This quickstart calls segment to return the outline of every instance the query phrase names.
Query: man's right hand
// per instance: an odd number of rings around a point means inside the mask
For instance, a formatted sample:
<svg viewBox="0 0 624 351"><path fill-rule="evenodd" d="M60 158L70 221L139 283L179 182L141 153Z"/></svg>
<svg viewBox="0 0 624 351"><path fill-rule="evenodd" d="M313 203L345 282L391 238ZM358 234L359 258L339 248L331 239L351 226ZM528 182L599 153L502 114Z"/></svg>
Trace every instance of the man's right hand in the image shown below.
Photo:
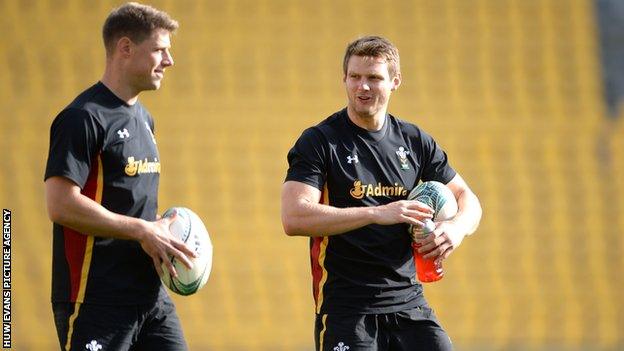
<svg viewBox="0 0 624 351"><path fill-rule="evenodd" d="M60 176L49 177L45 182L46 188L46 202L50 219L55 223L71 228L81 233L88 233L89 235L128 240L137 240L145 252L150 256L159 275L163 274L161 266L163 262L171 275L177 278L177 273L169 259L169 254L182 261L184 265L190 268L192 264L188 257L197 257L193 251L171 233L169 227L176 217L162 218L152 222L137 218L122 215L109 211L100 204L89 198L81 193L81 188L71 179Z"/></svg>
<svg viewBox="0 0 624 351"><path fill-rule="evenodd" d="M382 225L389 225L401 223L411 224L415 226L424 226L423 220L433 218L434 210L424 203L414 200L400 200L384 205L374 207L374 223Z"/></svg>
<svg viewBox="0 0 624 351"><path fill-rule="evenodd" d="M160 276L163 276L162 264L164 263L166 268L173 277L178 277L177 272L168 256L171 255L182 261L185 266L190 269L193 265L188 257L197 257L197 255L183 242L174 236L170 230L170 225L177 219L177 213L172 216L161 218L153 222L145 222L145 228L139 242L144 251L152 258L154 266Z"/></svg>

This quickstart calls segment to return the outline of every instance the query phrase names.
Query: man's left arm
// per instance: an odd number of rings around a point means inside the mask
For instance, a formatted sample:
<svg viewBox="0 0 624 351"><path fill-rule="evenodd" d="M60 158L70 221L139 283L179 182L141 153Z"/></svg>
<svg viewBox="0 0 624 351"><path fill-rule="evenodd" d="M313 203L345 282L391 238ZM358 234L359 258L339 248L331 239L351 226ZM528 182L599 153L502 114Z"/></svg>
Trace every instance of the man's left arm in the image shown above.
<svg viewBox="0 0 624 351"><path fill-rule="evenodd" d="M425 239L417 241L422 245L419 249L419 252L426 253L423 258L434 259L439 262L447 258L461 243L465 236L467 236L475 232L479 224L482 214L482 209L479 200L459 174L456 174L452 180L446 184L453 193L458 203L458 212L454 218L450 220L437 223L433 235L428 235Z"/></svg>

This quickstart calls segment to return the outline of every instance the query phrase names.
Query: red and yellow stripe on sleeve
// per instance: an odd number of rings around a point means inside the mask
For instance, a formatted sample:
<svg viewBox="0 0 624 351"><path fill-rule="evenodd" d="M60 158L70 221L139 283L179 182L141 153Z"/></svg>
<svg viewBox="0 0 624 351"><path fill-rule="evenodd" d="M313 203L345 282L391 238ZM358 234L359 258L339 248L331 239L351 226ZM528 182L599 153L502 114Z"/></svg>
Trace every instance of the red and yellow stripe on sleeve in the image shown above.
<svg viewBox="0 0 624 351"><path fill-rule="evenodd" d="M94 236L81 233L69 228L64 227L64 235L65 253L69 267L71 290L70 300L75 303L74 311L69 319L67 341L65 347L66 351L70 349L74 322L78 315L81 305L84 301L89 271L91 264L92 254L94 243ZM102 204L103 179L101 155L98 155L95 159L86 183L81 193L100 204Z"/></svg>
<svg viewBox="0 0 624 351"><path fill-rule="evenodd" d="M312 239L311 253L311 260L313 280L313 291L316 307L316 313L320 313L323 302L323 287L326 282L328 273L325 267L326 250L329 240L328 235L323 237L316 237ZM329 197L327 185L325 183L321 198L320 203L329 204Z"/></svg>

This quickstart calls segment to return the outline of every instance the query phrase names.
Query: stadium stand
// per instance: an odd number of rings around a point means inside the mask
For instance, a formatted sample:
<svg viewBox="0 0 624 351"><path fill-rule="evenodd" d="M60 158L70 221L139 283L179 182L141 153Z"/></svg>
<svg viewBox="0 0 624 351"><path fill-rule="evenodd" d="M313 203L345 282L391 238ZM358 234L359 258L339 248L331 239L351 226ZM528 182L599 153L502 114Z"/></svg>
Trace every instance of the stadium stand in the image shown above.
<svg viewBox="0 0 624 351"><path fill-rule="evenodd" d="M191 350L233 351L312 350L313 307L307 239L286 238L280 224L279 193L286 169L286 152L304 129L345 105L341 60L346 43L358 36L373 33L387 36L401 49L403 84L391 101L390 112L419 125L435 136L482 201L485 214L479 231L445 262L446 279L426 287L426 295L459 350L624 350L624 158L624 127L621 122L612 125L614 137L605 142L598 137L605 118L595 13L592 1L584 0L305 1L269 0L195 1L158 0L150 3L166 10L182 24L172 43L176 66L169 71L159 92L142 95L142 100L154 115L162 163L160 208L183 204L201 215L212 236L215 251L213 273L206 287L195 296L175 299ZM13 341L16 351L52 350L57 348L49 299L51 250L51 225L46 215L42 182L50 124L56 113L76 94L100 78L104 57L100 36L100 24L117 2L66 0L12 1L0 1L1 24L0 61L4 68L0 78L0 204L13 210ZM605 165L596 155L598 145L611 151L611 162Z"/></svg>

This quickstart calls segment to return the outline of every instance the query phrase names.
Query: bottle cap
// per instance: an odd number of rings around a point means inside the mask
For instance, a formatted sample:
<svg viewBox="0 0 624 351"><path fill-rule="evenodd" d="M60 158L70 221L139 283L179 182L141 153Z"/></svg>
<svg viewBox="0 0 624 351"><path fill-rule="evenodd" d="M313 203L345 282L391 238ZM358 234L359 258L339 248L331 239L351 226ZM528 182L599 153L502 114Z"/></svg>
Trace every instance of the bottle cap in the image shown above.
<svg viewBox="0 0 624 351"><path fill-rule="evenodd" d="M436 229L436 225L435 224L432 220L428 219L427 218L424 222L424 227L423 225L422 232L423 234L427 234L432 232Z"/></svg>

